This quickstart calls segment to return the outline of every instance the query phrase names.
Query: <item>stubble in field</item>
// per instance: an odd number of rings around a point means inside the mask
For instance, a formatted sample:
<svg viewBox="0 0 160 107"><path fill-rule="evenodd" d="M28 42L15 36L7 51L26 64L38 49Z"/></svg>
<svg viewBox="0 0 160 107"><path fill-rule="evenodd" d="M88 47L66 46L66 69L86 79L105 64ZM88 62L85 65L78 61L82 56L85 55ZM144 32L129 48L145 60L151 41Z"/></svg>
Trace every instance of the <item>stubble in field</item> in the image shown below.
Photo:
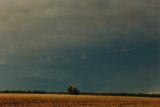
<svg viewBox="0 0 160 107"><path fill-rule="evenodd" d="M0 107L160 107L160 99L156 98L146 98L130 97L106 96L81 96L83 95L77 96L64 95L40 94L0 94Z"/></svg>

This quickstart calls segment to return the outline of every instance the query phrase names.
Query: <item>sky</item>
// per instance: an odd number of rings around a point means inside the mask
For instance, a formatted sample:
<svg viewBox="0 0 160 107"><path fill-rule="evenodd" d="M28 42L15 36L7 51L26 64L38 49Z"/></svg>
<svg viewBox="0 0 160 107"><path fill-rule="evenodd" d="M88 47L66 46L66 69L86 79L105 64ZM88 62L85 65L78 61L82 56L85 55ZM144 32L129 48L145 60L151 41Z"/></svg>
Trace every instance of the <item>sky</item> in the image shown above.
<svg viewBox="0 0 160 107"><path fill-rule="evenodd" d="M9 89L9 90L16 89L22 89L56 91L65 91L70 84L74 84L80 91L97 92L111 92L160 93L160 15L160 0L82 0L78 1L72 0L0 0L0 90Z"/></svg>

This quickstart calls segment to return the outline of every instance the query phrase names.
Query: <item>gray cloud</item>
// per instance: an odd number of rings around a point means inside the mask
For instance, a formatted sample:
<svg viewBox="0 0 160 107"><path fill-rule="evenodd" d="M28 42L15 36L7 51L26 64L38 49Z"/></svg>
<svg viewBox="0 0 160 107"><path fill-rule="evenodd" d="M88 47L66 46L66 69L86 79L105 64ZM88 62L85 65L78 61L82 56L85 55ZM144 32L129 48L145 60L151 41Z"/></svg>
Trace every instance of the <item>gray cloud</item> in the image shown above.
<svg viewBox="0 0 160 107"><path fill-rule="evenodd" d="M6 60L0 60L0 66L5 66L9 65L9 62Z"/></svg>
<svg viewBox="0 0 160 107"><path fill-rule="evenodd" d="M68 72L73 70L72 67L74 65L78 68L84 64L89 65L93 63L98 65L102 65L110 62L114 65L113 61L119 62L118 60L114 60L113 56L118 59L122 60L121 64L126 63L132 63L125 59L126 57L120 56L120 54L128 54L127 59L129 55L130 56L134 56L136 61L139 62L138 57L144 64L147 57L153 57L148 59L155 64L152 59L159 58L158 53L159 44L158 43L159 39L160 20L159 22L160 14L160 4L159 0L97 0L83 0L79 1L71 0L40 0L36 1L30 0L0 0L0 60L0 66L8 64L10 61L9 67L15 69L11 70L7 70L10 68L1 68L7 71L19 72L20 71L28 73L30 71L34 72L39 71L40 68L47 72L61 72L60 74L66 70ZM145 54L138 49L143 49L147 47L149 51L153 49L150 48L156 47L153 53L146 51L149 54L141 55L141 53ZM64 67L64 69L59 71L59 68L55 70L56 66L60 67ZM71 72L67 75L70 77L74 76L74 72ZM37 73L35 73L35 78L39 78L46 81L43 77L36 77ZM127 62L123 62L122 58L124 58L125 60ZM158 60L155 65L159 65ZM102 53L98 52L103 49ZM110 53L114 54L112 57ZM138 56L145 56L141 58ZM147 44L149 44L148 46L144 46ZM103 69L107 69L104 66ZM19 73L22 75L24 73ZM155 42L156 44L152 44ZM155 57L152 55L156 55Z"/></svg>
<svg viewBox="0 0 160 107"><path fill-rule="evenodd" d="M41 52L51 48L58 49L66 47L93 47L98 46L105 42L114 41L114 38L122 38L129 42L133 41L135 42L144 40L144 38L158 38L158 34L159 22L159 2L156 0L152 0L131 1L125 0L121 1L113 0L103 0L75 1L71 0L65 1L66 0L61 1L55 0L53 1L49 0L45 1L17 0L14 1L8 0L6 1L0 1L1 6L0 13L1 18L0 21L0 41L1 54L20 52L23 50L28 52L32 51ZM136 32L142 32L139 34L132 35L129 33L134 33ZM150 34L148 34L148 30L150 30Z"/></svg>

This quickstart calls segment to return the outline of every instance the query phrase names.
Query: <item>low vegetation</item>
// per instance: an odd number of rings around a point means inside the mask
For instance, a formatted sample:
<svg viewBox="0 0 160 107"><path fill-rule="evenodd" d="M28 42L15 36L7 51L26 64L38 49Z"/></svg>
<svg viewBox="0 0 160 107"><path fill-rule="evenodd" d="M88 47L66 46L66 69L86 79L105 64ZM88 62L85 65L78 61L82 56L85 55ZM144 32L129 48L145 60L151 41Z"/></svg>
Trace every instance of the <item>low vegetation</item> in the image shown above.
<svg viewBox="0 0 160 107"><path fill-rule="evenodd" d="M95 96L81 95L77 96L73 95L66 95L48 94L0 94L0 107L160 107L160 99L158 98L151 98L135 97L131 97L113 96Z"/></svg>
<svg viewBox="0 0 160 107"><path fill-rule="evenodd" d="M14 93L29 94L63 94L78 95L89 95L104 96L125 96L140 97L151 97L160 98L160 94L152 94L136 93L95 93L85 92L81 92L76 88L72 86L69 86L67 89L68 92L51 92L39 90L8 90L0 91L0 93Z"/></svg>

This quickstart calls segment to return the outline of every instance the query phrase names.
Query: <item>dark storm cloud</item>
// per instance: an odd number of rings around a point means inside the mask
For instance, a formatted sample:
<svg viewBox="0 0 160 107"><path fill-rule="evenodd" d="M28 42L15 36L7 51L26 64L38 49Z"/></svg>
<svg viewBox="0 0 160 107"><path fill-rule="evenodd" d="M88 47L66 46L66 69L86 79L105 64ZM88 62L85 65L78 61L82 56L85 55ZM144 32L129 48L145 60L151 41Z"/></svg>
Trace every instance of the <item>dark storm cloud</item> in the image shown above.
<svg viewBox="0 0 160 107"><path fill-rule="evenodd" d="M159 87L157 83L159 76L159 70L158 66L160 65L159 58L159 45L160 35L159 37L160 20L159 22L160 14L160 4L159 0L90 0L83 0L79 1L71 0L40 0L36 1L30 0L0 0L0 62L1 74L13 80L16 78L20 78L27 85L28 83L37 84L37 81L50 81L55 80L56 85L58 81L64 83L70 81L76 81L76 84L80 84L86 90L91 90L88 85L95 87L101 86L95 90L105 90L108 85L110 87L109 91L128 91L143 91L147 91L155 87ZM141 83L132 90L128 90L134 88L130 85L135 83L134 78ZM86 87L82 85L84 82L80 77L91 78L86 82ZM125 84L122 88L118 85L120 80ZM145 83L146 78L151 78L148 76L152 76L150 82ZM51 86L51 82L48 82L47 90ZM81 75L78 79L76 74ZM10 71L10 75L5 73ZM134 71L136 75L131 75ZM3 81L9 81L4 78ZM11 87L9 82L7 86ZM19 77L15 76L19 73ZM140 76L136 77L140 72ZM36 88L40 88L39 84ZM115 78L113 81L111 77ZM116 65L117 69L114 69ZM152 75L150 74L152 70ZM25 85L19 87L21 88Z"/></svg>

